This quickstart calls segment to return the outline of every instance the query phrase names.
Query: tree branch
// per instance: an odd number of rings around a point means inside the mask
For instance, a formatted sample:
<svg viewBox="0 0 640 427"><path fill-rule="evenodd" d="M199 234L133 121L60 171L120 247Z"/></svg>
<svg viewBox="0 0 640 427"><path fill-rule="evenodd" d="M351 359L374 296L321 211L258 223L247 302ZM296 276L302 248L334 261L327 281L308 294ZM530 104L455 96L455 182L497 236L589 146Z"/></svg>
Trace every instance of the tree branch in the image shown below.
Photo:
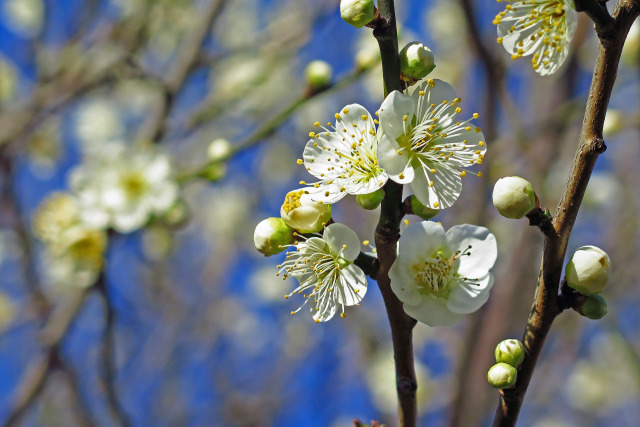
<svg viewBox="0 0 640 427"><path fill-rule="evenodd" d="M541 266L534 302L523 337L526 356L518 374L518 378L514 388L501 391L500 399L493 425L503 427L515 425L528 386L544 342L554 319L559 312L558 293L564 259L569 238L593 168L598 157L606 148L602 136L602 129L607 108L616 76L620 56L626 36L633 22L640 13L640 3L633 0L625 0L619 3L614 14L615 30L606 43L603 41L599 49L586 108L579 144L570 175L561 199L558 205L553 223L555 234L546 235Z"/></svg>
<svg viewBox="0 0 640 427"><path fill-rule="evenodd" d="M396 257L397 242L399 238L399 225L403 215L402 208L402 185L389 180L384 186L385 196L382 202L380 217L375 234L375 238L380 268L376 276L385 304L391 328L396 374L396 386L399 403L398 408L398 427L415 427L417 423L416 391L417 387L414 364L412 338L412 331L416 321L405 313L402 304L391 289L388 272ZM378 0L380 16L373 33L378 42L381 54L385 95L394 90L401 91L400 69L394 4L393 0Z"/></svg>
<svg viewBox="0 0 640 427"><path fill-rule="evenodd" d="M609 13L605 5L596 0L574 0L575 10L579 12L584 12L594 21L596 30L600 38L607 37L612 34L615 29L616 23L614 19Z"/></svg>

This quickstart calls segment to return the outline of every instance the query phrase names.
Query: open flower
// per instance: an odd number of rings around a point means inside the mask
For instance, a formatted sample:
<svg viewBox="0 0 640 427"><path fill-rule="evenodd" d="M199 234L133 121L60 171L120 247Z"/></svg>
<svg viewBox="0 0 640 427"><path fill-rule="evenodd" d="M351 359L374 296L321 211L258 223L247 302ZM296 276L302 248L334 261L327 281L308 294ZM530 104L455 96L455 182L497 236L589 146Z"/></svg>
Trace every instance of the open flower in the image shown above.
<svg viewBox="0 0 640 427"><path fill-rule="evenodd" d="M404 303L404 309L407 314L419 321L431 326L456 324L462 315L474 312L486 302L494 282L493 274L489 271L493 266L497 256L497 247L495 237L485 228L467 224L454 226L445 233L443 227L435 222L426 221L411 225L405 231L400 239L398 257L389 272L392 288L397 297Z"/></svg>
<svg viewBox="0 0 640 427"><path fill-rule="evenodd" d="M462 178L467 175L467 168L475 164L481 164L486 150L484 137L479 127L470 126L469 120L461 122L456 120L456 116L461 112L461 99L457 98L452 87L443 81L428 79L420 84L411 96L394 91L385 99L379 111L380 123L386 137L382 139L378 148L378 157L381 167L385 169L392 180L402 184L409 183L414 194L428 208L443 209L451 206L457 200L462 188ZM479 114L473 114L473 118L477 118Z"/></svg>
<svg viewBox="0 0 640 427"><path fill-rule="evenodd" d="M296 294L302 294L305 299L304 303L296 310L290 313L295 315L308 301L313 318L317 322L330 320L340 307L342 311L341 316L344 317L344 307L358 304L365 295L367 288L366 276L362 270L352 263L360 253L360 243L356 233L343 224L335 223L325 228L322 238L316 237L305 239L292 246L295 250L287 253L286 259L278 268L284 279L290 276L295 278L299 281L300 285L284 298L288 298Z"/></svg>
<svg viewBox="0 0 640 427"><path fill-rule="evenodd" d="M512 55L512 59L515 60L524 56L533 55L532 61L533 69L540 75L549 75L555 73L567 57L569 49L569 45L577 26L577 15L572 0L515 0L508 3L505 10L499 13L492 22L497 26L498 37L497 41Z"/></svg>
<svg viewBox="0 0 640 427"><path fill-rule="evenodd" d="M387 173L378 165L377 156L377 147L382 136L376 130L374 120L365 108L357 104L349 104L337 115L335 127L329 124L333 131L323 127L316 121L315 126L323 129L324 132L310 132L311 139L306 145L303 156L305 160L298 160L299 164L304 164L309 173L320 180L307 189L313 200L325 203L334 203L341 199L347 194L366 194L374 192L385 184L388 178Z"/></svg>
<svg viewBox="0 0 640 427"><path fill-rule="evenodd" d="M120 146L115 148L115 152L105 156L99 161L89 161L75 168L71 174L71 185L79 200L82 207L81 214L86 223L99 227L112 226L117 232L126 233L144 226L152 214L162 214L168 211L177 200L178 186L171 178L169 159L165 155L151 151L134 151Z"/></svg>

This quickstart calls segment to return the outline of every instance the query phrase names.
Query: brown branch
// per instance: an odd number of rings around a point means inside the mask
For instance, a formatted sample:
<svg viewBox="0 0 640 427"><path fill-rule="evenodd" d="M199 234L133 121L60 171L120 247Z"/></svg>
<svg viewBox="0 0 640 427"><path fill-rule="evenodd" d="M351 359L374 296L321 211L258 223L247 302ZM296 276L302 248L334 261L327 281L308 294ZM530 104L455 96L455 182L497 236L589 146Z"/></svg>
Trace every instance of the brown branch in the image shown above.
<svg viewBox="0 0 640 427"><path fill-rule="evenodd" d="M569 238L593 168L598 157L606 148L602 136L602 129L607 108L616 76L621 52L627 34L633 22L640 13L640 3L636 0L624 0L618 4L614 16L616 23L615 31L608 38L602 38L594 71L578 147L570 175L561 199L558 205L553 223L555 234L549 235L545 238L542 262L533 306L527 324L523 338L526 356L518 374L518 378L514 388L501 391L500 399L493 425L502 427L515 425L528 386L543 345L554 319L559 312L558 294L563 262Z"/></svg>
<svg viewBox="0 0 640 427"><path fill-rule="evenodd" d="M167 128L167 119L173 107L176 97L184 85L191 72L198 63L200 50L217 18L221 15L221 11L228 0L210 0L203 11L199 12L199 21L193 24L193 28L186 38L173 67L169 71L164 83L164 96L157 108L142 125L137 137L137 140L157 142L163 138Z"/></svg>
<svg viewBox="0 0 640 427"><path fill-rule="evenodd" d="M584 12L594 21L595 27L599 37L607 37L612 34L616 27L616 23L609 13L605 5L597 0L574 0L575 10L579 12Z"/></svg>
<svg viewBox="0 0 640 427"><path fill-rule="evenodd" d="M385 196L382 202L380 216L375 235L375 239L380 267L376 277L383 297L391 329L395 363L397 393L399 402L398 409L398 427L415 427L417 423L416 391L417 387L414 364L412 338L412 331L416 321L404 312L403 305L391 289L388 272L396 257L396 245L399 238L399 225L403 215L402 208L402 192L403 186L389 180L384 186ZM378 7L380 15L373 32L378 42L381 54L385 92L385 96L394 90L401 90L400 69L394 4L393 0L378 0Z"/></svg>

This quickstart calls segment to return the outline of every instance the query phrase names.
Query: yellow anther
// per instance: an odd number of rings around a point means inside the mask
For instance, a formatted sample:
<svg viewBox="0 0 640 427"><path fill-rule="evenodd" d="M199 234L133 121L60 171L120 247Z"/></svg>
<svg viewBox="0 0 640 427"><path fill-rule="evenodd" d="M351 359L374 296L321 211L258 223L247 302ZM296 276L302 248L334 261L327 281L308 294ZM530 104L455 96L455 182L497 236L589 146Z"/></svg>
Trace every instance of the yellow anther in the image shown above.
<svg viewBox="0 0 640 427"><path fill-rule="evenodd" d="M485 142L483 141L479 141L478 145L479 144L482 148L483 147L485 146Z"/></svg>
<svg viewBox="0 0 640 427"><path fill-rule="evenodd" d="M466 177L466 171L461 171L460 174L461 177Z"/></svg>
<svg viewBox="0 0 640 427"><path fill-rule="evenodd" d="M473 113L473 115L472 115L474 119L478 119L479 118L479 114L477 113Z"/></svg>
<svg viewBox="0 0 640 427"><path fill-rule="evenodd" d="M368 116L366 115L362 115L361 118L363 120L367 120L368 118Z"/></svg>
<svg viewBox="0 0 640 427"><path fill-rule="evenodd" d="M482 177L483 176L482 172L478 172L477 175L478 177Z"/></svg>
<svg viewBox="0 0 640 427"><path fill-rule="evenodd" d="M370 241L368 240L364 240L362 243L363 245L368 246L370 243Z"/></svg>
<svg viewBox="0 0 640 427"><path fill-rule="evenodd" d="M315 122L314 125L315 127L319 127L320 126L320 122Z"/></svg>
<svg viewBox="0 0 640 427"><path fill-rule="evenodd" d="M335 116L336 119L339 120L341 119L341 115L338 113L336 113Z"/></svg>
<svg viewBox="0 0 640 427"><path fill-rule="evenodd" d="M345 318L346 316L344 312L343 313L342 312L340 316L342 317L340 318Z"/></svg>
<svg viewBox="0 0 640 427"><path fill-rule="evenodd" d="M434 202L433 205L434 209L435 208L439 207L439 202Z"/></svg>
<svg viewBox="0 0 640 427"><path fill-rule="evenodd" d="M303 164L303 160L301 159L297 159L296 162L298 165L302 165Z"/></svg>
<svg viewBox="0 0 640 427"><path fill-rule="evenodd" d="M344 114L348 114L349 112L350 111L346 108L344 108L343 111Z"/></svg>

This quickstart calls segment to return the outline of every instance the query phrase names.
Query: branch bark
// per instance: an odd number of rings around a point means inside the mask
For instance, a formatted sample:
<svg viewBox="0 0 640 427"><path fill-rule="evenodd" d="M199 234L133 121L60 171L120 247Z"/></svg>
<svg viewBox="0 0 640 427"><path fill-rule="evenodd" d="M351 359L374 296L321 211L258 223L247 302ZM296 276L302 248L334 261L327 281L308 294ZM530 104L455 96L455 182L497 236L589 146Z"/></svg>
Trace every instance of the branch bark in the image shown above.
<svg viewBox="0 0 640 427"><path fill-rule="evenodd" d="M521 407L538 358L547 335L556 316L560 311L558 293L564 259L569 238L591 174L598 156L606 149L602 135L603 123L617 72L621 51L628 32L633 22L640 13L640 3L636 0L624 0L619 3L614 14L615 30L608 38L602 36L594 71L578 146L571 171L553 221L553 232L546 236L544 245L542 261L534 302L523 337L526 356L518 374L518 379L514 388L501 391L500 399L493 425L503 427L515 425Z"/></svg>

